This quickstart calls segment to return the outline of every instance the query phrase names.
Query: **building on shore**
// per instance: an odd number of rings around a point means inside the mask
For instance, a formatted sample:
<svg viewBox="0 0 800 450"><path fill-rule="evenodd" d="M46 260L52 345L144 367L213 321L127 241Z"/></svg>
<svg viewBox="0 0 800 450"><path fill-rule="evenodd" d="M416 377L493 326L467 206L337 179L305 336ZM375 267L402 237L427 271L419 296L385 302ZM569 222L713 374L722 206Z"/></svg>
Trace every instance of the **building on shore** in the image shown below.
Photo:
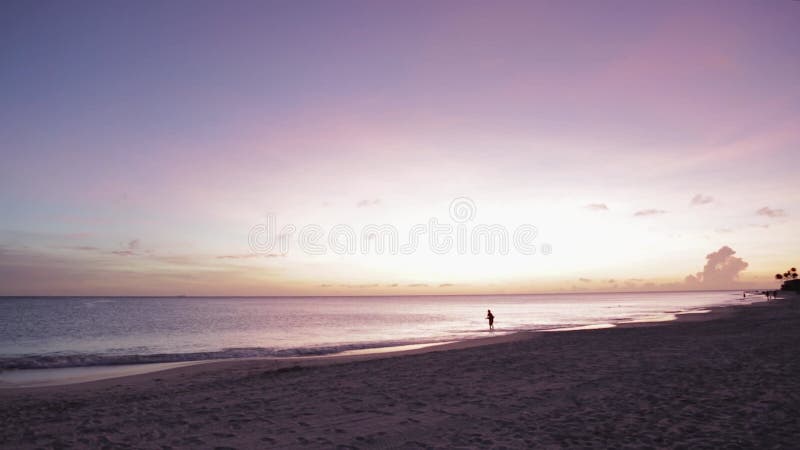
<svg viewBox="0 0 800 450"><path fill-rule="evenodd" d="M791 279L793 280L788 280L783 283L781 287L781 291L788 291L793 292L800 293L800 279Z"/></svg>

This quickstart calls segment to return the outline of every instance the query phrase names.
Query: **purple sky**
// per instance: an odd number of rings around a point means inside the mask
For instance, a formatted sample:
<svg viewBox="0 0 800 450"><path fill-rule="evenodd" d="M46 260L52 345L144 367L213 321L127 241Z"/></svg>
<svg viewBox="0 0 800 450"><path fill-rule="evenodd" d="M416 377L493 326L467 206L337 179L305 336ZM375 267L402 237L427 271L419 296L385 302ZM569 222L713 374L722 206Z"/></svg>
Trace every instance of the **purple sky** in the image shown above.
<svg viewBox="0 0 800 450"><path fill-rule="evenodd" d="M707 288L774 285L771 275L798 263L797 167L800 141L800 1L763 2L301 2L3 2L0 9L0 295L240 294L244 295L517 292L573 290ZM551 255L435 255L422 250L411 255L309 255L295 245L282 257L252 257L247 234L271 212L280 224L332 226L343 223L359 231L365 224L391 224L405 237L409 228L432 217L448 220L448 206L456 197L469 197L477 207L476 223L537 226L537 244L552 245ZM695 275L718 256L723 259L705 283Z"/></svg>

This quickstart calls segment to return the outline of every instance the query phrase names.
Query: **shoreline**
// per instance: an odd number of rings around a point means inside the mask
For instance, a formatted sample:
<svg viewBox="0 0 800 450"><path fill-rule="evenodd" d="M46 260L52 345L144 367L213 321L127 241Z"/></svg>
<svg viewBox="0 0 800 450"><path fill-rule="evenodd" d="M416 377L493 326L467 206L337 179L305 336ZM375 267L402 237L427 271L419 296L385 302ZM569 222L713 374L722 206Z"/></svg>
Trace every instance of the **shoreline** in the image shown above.
<svg viewBox="0 0 800 450"><path fill-rule="evenodd" d="M121 375L74 382L8 387L0 386L0 399L5 394L12 394L16 392L32 392L100 388L110 385L132 384L175 376L192 376L198 373L216 372L243 367L259 367L266 370L278 371L286 369L315 367L401 357L428 353L466 349L535 338L536 332L522 331L496 336L470 339L440 343L364 349L364 352L354 350L324 355L281 357L260 357L202 360L171 363L157 363L132 365L138 368L146 369L151 366L161 366L133 374L124 374L128 367L124 367ZM120 366L93 366L113 369ZM50 370L48 369L24 369L28 370ZM417 347L411 349L405 347Z"/></svg>
<svg viewBox="0 0 800 450"><path fill-rule="evenodd" d="M223 364L227 367L239 363L262 362L279 370L289 367L307 367L404 356L424 353L464 349L534 338L539 334L586 331L614 328L656 326L679 322L713 320L728 309L769 303L764 300L741 305L733 304L679 312L666 312L660 317L654 317L644 320L613 323L602 323L571 327L526 331L514 331L499 335L450 341L366 348L319 355L278 357L245 357L151 363L8 370L0 373L0 393L24 390L56 389L69 386L85 386L97 383L123 381L127 378L143 379L159 376L165 372L180 370L194 371L193 367ZM10 382L2 380L4 374L6 379L19 380ZM25 380L25 375L30 375L32 379Z"/></svg>

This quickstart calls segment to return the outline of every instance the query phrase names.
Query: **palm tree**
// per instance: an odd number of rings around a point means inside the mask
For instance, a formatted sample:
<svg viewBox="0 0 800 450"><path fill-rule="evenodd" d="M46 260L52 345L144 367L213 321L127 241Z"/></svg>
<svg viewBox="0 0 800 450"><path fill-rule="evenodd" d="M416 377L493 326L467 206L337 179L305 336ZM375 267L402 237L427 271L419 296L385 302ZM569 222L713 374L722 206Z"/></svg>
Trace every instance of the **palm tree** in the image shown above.
<svg viewBox="0 0 800 450"><path fill-rule="evenodd" d="M781 280L793 280L797 279L799 275L797 270L794 266L782 274L778 272L775 276L775 279L780 281Z"/></svg>

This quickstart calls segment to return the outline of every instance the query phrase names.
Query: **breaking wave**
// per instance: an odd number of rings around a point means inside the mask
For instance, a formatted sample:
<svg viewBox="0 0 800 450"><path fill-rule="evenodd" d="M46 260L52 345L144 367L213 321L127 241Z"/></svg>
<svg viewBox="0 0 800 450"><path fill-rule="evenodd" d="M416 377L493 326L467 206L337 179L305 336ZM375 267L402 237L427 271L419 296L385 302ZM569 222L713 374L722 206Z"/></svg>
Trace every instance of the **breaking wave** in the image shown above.
<svg viewBox="0 0 800 450"><path fill-rule="evenodd" d="M0 371L7 370L55 368L141 364L176 362L210 360L244 358L270 357L279 358L328 355L354 350L359 350L439 342L435 341L403 341L381 342L281 349L260 347L238 348L233 348L216 351L180 353L134 354L59 354L29 355L9 357L0 357Z"/></svg>

